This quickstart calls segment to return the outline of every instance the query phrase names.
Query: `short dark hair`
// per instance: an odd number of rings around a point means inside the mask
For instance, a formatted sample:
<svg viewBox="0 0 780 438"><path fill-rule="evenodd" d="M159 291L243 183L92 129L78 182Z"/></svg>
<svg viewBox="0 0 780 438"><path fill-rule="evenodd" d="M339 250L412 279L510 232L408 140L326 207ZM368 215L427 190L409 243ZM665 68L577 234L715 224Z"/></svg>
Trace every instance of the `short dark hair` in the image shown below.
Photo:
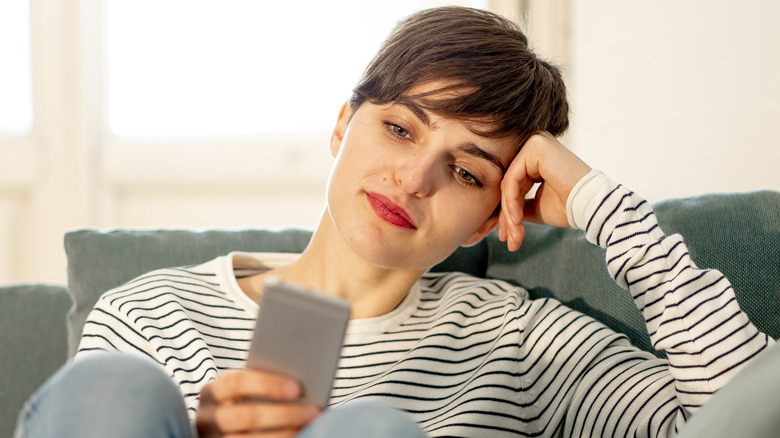
<svg viewBox="0 0 780 438"><path fill-rule="evenodd" d="M477 133L491 137L515 136L521 144L536 132L544 130L558 137L568 128L568 105L565 86L558 68L537 56L529 47L527 38L516 24L505 18L487 11L461 7L443 7L421 11L410 16L397 25L368 66L353 92L350 103L355 109L366 101L376 104L390 103L410 98L423 108L441 115L468 121L487 123L490 129ZM415 86L439 80L446 84L443 88L419 95L409 96L408 91ZM439 94L440 90L454 93Z"/></svg>

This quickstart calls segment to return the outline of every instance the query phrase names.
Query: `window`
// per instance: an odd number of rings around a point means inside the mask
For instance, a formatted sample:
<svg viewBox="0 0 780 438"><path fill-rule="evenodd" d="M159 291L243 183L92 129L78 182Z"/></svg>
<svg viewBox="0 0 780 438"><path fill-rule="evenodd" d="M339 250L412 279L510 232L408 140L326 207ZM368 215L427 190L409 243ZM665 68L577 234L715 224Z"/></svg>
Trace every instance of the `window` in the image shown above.
<svg viewBox="0 0 780 438"><path fill-rule="evenodd" d="M107 6L107 43L108 127L113 134L120 137L247 135L330 130L340 105L347 99L360 74L392 27L403 17L416 10L437 3L420 1L371 2L360 0L328 2L222 0L137 0L133 1L108 1ZM486 2L460 2L483 7Z"/></svg>
<svg viewBox="0 0 780 438"><path fill-rule="evenodd" d="M0 67L0 113L0 136L24 136L31 132L33 124L32 85L30 46L30 19L29 2L22 0L0 2Z"/></svg>

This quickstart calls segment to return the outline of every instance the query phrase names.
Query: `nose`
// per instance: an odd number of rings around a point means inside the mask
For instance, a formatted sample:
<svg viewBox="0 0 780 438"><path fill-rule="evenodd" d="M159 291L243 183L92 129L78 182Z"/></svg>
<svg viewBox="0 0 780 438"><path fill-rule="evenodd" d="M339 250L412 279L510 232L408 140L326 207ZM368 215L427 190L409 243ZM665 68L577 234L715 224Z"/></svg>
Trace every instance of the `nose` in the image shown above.
<svg viewBox="0 0 780 438"><path fill-rule="evenodd" d="M429 195L433 192L436 182L438 169L436 157L426 154L416 154L406 159L397 166L395 177L397 182L407 194L418 197L424 197Z"/></svg>

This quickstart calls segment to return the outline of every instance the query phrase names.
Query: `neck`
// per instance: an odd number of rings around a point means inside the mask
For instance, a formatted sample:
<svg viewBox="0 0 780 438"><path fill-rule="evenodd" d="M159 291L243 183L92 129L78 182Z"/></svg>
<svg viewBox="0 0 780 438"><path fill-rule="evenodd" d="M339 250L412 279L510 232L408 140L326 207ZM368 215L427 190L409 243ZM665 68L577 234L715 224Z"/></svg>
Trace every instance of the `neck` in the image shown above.
<svg viewBox="0 0 780 438"><path fill-rule="evenodd" d="M356 319L380 316L390 312L398 306L425 271L397 269L378 266L364 259L350 249L336 229L326 211L309 244L300 257L292 264L265 274L275 276L287 281L296 283L324 293L340 296L348 300L352 307L352 318ZM265 279L258 277L249 286L256 291L261 290Z"/></svg>

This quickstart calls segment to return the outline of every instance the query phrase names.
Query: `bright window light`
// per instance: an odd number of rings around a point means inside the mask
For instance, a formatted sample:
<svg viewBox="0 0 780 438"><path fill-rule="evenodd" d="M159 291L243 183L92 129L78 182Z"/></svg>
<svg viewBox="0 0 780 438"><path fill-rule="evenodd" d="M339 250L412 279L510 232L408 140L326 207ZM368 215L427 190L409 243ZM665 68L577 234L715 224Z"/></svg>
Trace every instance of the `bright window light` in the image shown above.
<svg viewBox="0 0 780 438"><path fill-rule="evenodd" d="M30 22L29 1L22 0L0 1L0 135L13 136L22 136L30 133L33 123L32 87L30 37Z"/></svg>
<svg viewBox="0 0 780 438"><path fill-rule="evenodd" d="M233 135L330 130L343 103L365 67L383 40L398 20L419 8L419 1L378 2L361 0L332 1L182 0L108 1L108 64L108 125L113 134L119 136L180 136Z"/></svg>

